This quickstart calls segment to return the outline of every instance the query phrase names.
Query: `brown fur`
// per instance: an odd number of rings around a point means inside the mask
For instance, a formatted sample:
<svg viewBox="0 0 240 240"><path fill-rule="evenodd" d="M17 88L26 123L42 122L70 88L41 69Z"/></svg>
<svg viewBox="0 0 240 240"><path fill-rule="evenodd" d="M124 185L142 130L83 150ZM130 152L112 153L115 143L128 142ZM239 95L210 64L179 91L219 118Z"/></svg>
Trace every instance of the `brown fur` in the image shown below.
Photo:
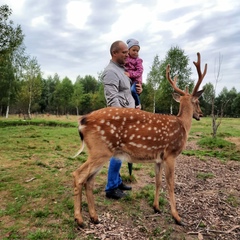
<svg viewBox="0 0 240 240"><path fill-rule="evenodd" d="M193 94L189 94L188 91L184 92L176 87L176 78L172 81L169 74L170 66L167 67L167 78L174 89L183 95L174 94L174 100L181 102L178 116L155 114L140 110L134 109L120 108L110 107L98 110L82 117L79 121L79 129L80 135L83 141L82 150L85 142L88 149L88 160L73 172L74 182L74 214L76 222L79 226L83 226L83 221L81 213L82 195L82 188L85 186L90 218L94 223L98 223L98 217L95 209L93 191L95 177L105 163L113 156L129 162L136 162L155 163L155 178L156 184L155 197L153 205L155 212L159 212L159 192L161 187L162 175L162 170L164 167L172 215L178 224L182 223L181 219L177 212L174 191L174 176L175 160L185 147L189 131L190 131L193 116L198 121L202 115L198 99L201 95L203 91L196 91L206 73L206 65L204 74L201 74L200 67L200 54L198 54L198 62L193 64L196 65L199 75L199 79ZM77 155L81 152L80 150Z"/></svg>

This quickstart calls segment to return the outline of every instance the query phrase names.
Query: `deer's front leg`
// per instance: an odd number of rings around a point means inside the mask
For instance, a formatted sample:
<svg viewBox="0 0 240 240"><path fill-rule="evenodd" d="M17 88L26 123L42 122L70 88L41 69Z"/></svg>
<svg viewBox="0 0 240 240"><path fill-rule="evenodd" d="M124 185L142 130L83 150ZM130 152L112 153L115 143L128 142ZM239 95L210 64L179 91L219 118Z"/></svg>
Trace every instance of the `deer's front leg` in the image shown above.
<svg viewBox="0 0 240 240"><path fill-rule="evenodd" d="M175 162L175 158L170 156L166 159L165 170L165 171L167 186L169 195L170 203L170 204L172 215L175 220L177 224L182 225L181 219L179 215L178 214L176 207L176 204L174 190L174 174Z"/></svg>
<svg viewBox="0 0 240 240"><path fill-rule="evenodd" d="M161 188L162 180L162 163L156 163L155 166L155 193L153 206L155 213L160 213L159 204L159 193Z"/></svg>

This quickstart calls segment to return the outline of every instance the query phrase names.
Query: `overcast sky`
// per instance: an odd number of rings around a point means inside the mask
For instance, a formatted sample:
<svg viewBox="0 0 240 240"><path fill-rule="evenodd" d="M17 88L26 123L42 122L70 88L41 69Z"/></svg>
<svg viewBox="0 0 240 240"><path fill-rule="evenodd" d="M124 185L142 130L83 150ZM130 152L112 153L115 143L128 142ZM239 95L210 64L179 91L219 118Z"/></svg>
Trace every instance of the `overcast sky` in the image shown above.
<svg viewBox="0 0 240 240"><path fill-rule="evenodd" d="M6 4L14 11L10 18L15 24L21 25L25 38L26 52L31 56L37 58L45 77L58 73L62 79L67 75L74 83L77 76L91 75L97 78L98 74L103 70L110 60L109 48L112 42L116 40L126 41L129 37L139 40L141 47L140 56L143 60L144 70L144 83L154 59L157 54L160 60L164 59L168 50L172 47L179 46L190 59L190 66L193 72L192 79L197 79L195 67L192 62L197 60L197 52L201 52L202 60L202 70L205 63L208 63L208 71L202 85L209 82L215 85L219 57L219 53L222 57L220 81L217 86L217 92L221 91L225 85L229 90L234 86L240 93L240 0L196 0L192 1L186 0L169 0L165 1L153 0L40 0L0 0L0 5Z"/></svg>

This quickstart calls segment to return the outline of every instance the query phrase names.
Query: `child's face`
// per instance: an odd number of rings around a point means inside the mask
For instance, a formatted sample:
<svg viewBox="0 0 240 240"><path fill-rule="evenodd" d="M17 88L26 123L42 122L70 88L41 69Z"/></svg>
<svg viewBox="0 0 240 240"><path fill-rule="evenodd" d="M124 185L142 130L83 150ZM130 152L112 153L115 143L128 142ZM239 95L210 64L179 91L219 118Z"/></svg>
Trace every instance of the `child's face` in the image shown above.
<svg viewBox="0 0 240 240"><path fill-rule="evenodd" d="M129 55L133 58L137 58L139 54L140 48L139 46L134 46L130 48L129 51Z"/></svg>

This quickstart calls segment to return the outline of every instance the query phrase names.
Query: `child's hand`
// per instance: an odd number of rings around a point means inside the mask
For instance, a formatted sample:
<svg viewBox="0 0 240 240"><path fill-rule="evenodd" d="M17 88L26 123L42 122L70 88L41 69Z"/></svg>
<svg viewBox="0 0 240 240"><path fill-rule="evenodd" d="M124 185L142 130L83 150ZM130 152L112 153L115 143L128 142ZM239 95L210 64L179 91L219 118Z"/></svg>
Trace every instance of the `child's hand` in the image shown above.
<svg viewBox="0 0 240 240"><path fill-rule="evenodd" d="M141 104L137 106L134 108L141 110Z"/></svg>
<svg viewBox="0 0 240 240"><path fill-rule="evenodd" d="M136 89L138 94L141 94L143 89L142 90L142 85L139 83L136 84Z"/></svg>
<svg viewBox="0 0 240 240"><path fill-rule="evenodd" d="M125 72L125 76L126 74L129 78L130 76L131 75L127 72Z"/></svg>

